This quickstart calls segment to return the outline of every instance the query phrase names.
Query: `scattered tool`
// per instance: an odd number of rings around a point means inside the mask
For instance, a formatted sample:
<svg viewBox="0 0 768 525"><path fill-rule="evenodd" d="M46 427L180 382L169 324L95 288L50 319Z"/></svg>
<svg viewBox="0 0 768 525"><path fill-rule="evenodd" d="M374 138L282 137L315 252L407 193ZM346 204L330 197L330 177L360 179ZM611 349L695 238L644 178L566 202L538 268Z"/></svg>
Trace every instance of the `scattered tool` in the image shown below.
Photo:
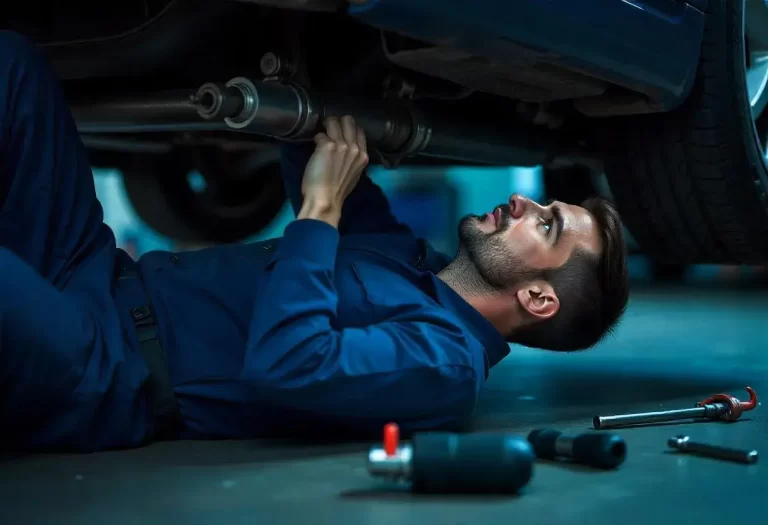
<svg viewBox="0 0 768 525"><path fill-rule="evenodd" d="M627 450L625 441L621 436L611 433L595 433L575 435L566 435L556 430L550 429L539 429L531 432L528 437L536 456L542 459L554 460L557 456L571 458L574 462L605 469L615 468L624 462Z"/></svg>
<svg viewBox="0 0 768 525"><path fill-rule="evenodd" d="M410 444L400 444L399 427L395 424L387 424L384 429L384 445L371 448L368 458L368 470L371 475L395 481L411 481L413 491L424 493L515 493L531 479L535 457L528 441L518 436L500 433L457 434L440 432L413 434Z"/></svg>
<svg viewBox="0 0 768 525"><path fill-rule="evenodd" d="M680 452L709 457L730 461L749 464L753 464L757 462L759 453L755 450L741 450L695 442L690 440L689 436L679 435L668 439L668 446Z"/></svg>
<svg viewBox="0 0 768 525"><path fill-rule="evenodd" d="M595 429L601 429L632 425L636 425L679 420L704 418L723 421L734 421L740 418L744 412L754 409L757 405L757 395L751 387L747 386L746 389L749 395L749 401L744 402L728 394L716 394L696 404L694 408L630 414L603 416L594 416L593 425Z"/></svg>

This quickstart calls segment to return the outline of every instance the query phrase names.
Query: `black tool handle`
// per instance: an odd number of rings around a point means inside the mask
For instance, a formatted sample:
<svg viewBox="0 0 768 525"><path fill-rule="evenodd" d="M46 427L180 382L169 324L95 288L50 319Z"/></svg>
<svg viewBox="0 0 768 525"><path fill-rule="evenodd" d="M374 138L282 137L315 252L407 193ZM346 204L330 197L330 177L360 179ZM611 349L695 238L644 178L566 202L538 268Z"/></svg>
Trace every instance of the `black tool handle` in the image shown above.
<svg viewBox="0 0 768 525"><path fill-rule="evenodd" d="M436 493L515 493L531 479L535 457L531 446L523 437L507 434L459 434L437 432L412 435L413 452L411 477L413 490L417 492Z"/></svg>
<svg viewBox="0 0 768 525"><path fill-rule="evenodd" d="M561 432L551 429L539 429L530 433L527 440L532 444L535 455L542 459L554 459L558 457L569 457L575 462L599 468L616 468L626 459L626 445L624 439L617 434L609 433L586 433L578 435L566 435Z"/></svg>

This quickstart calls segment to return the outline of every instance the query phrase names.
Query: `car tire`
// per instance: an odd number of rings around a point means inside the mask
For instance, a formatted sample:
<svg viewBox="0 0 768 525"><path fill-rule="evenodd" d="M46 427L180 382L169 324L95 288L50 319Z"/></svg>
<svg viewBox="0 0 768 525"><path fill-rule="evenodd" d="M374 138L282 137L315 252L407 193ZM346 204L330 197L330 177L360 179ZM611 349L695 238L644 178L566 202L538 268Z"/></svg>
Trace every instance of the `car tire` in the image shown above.
<svg viewBox="0 0 768 525"><path fill-rule="evenodd" d="M152 229L173 241L196 245L227 243L240 241L260 232L274 219L281 209L286 199L279 171L279 155L269 155L248 164L247 171L232 178L231 173L221 173L221 166L210 163L201 168L199 158L188 152L177 152L159 157L143 157L122 168L126 196L139 217ZM189 174L196 171L201 174L204 180L211 184L203 189L193 187Z"/></svg>
<svg viewBox="0 0 768 525"><path fill-rule="evenodd" d="M713 263L734 264L765 263L768 259L768 174L758 131L766 131L764 114L755 125L746 86L744 2L740 0L708 2L706 24L696 82L683 105L669 113L606 120L601 136L606 172L612 193L627 226L643 250L660 263Z"/></svg>

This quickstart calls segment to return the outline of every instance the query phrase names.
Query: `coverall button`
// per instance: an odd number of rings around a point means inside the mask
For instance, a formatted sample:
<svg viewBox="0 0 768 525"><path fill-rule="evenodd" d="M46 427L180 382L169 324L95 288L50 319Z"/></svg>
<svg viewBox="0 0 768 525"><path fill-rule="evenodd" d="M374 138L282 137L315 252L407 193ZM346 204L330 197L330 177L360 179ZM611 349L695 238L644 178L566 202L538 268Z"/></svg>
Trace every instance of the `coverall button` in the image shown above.
<svg viewBox="0 0 768 525"><path fill-rule="evenodd" d="M272 243L267 243L261 246L264 251L271 251L275 248L274 247Z"/></svg>
<svg viewBox="0 0 768 525"><path fill-rule="evenodd" d="M179 260L178 256L174 254L175 255L170 255L169 260L173 263L177 263Z"/></svg>

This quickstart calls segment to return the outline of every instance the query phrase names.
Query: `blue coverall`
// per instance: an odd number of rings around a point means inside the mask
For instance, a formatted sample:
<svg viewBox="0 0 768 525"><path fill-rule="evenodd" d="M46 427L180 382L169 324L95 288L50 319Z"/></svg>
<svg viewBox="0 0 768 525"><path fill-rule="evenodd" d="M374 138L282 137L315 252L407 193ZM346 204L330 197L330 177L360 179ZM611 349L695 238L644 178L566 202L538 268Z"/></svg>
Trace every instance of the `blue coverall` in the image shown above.
<svg viewBox="0 0 768 525"><path fill-rule="evenodd" d="M86 152L56 81L41 53L20 35L0 31L0 419L5 437L30 448L98 449L138 446L146 440L154 416L144 388L148 374L129 311L150 297L158 318L160 340L168 355L169 374L185 425L179 438L260 437L314 422L356 430L379 430L384 422L397 421L405 431L451 426L467 421L489 370L510 352L504 338L476 311L434 275L447 263L395 219L381 190L365 175L345 205L339 230L317 220L291 222L281 239L178 254L152 251L135 263L117 247L112 231L104 224ZM301 173L311 151L303 147L284 147L281 169L294 210L301 205ZM120 270L136 270L142 279L116 280Z"/></svg>

